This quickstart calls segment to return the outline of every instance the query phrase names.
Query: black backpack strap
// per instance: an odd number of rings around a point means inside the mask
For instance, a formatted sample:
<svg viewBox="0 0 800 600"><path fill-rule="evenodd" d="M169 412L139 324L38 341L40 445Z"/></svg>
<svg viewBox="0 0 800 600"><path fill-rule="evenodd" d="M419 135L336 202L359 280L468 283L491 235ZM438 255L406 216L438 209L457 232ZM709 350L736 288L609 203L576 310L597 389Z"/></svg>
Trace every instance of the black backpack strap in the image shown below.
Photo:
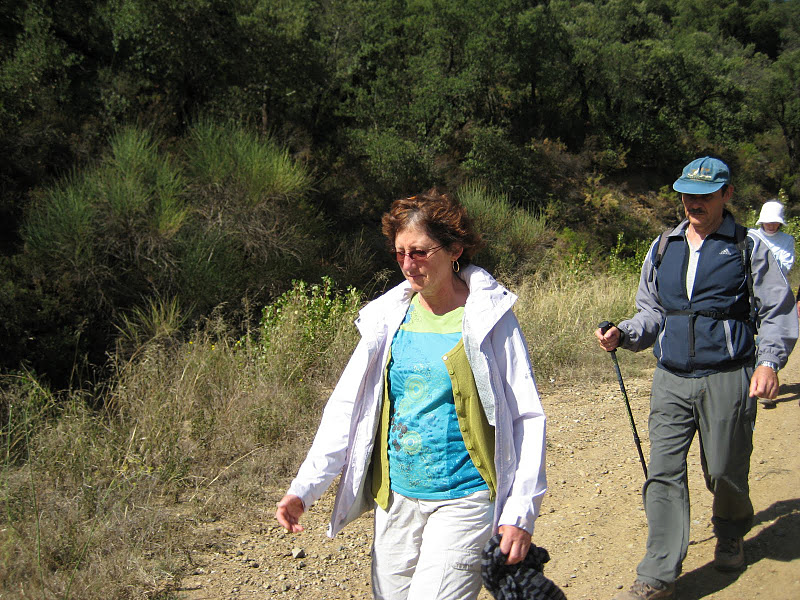
<svg viewBox="0 0 800 600"><path fill-rule="evenodd" d="M666 316L676 316L680 315L689 317L688 333L689 357L695 357L695 323L698 316L702 316L712 318L718 320L726 320L730 319L744 321L749 321L752 317L751 311L746 314L739 314L728 311L700 310L676 310L665 312Z"/></svg>
<svg viewBox="0 0 800 600"><path fill-rule="evenodd" d="M741 254L745 273L745 279L747 287L750 307L750 321L755 325L756 310L753 289L753 282L751 266L751 252L750 243L748 239L748 231L746 227L736 224L735 239L737 248Z"/></svg>
<svg viewBox="0 0 800 600"><path fill-rule="evenodd" d="M653 281L654 274L660 265L669 240L669 235L673 229L671 228L664 231L659 237L655 255L652 261L652 265L649 277L649 282Z"/></svg>

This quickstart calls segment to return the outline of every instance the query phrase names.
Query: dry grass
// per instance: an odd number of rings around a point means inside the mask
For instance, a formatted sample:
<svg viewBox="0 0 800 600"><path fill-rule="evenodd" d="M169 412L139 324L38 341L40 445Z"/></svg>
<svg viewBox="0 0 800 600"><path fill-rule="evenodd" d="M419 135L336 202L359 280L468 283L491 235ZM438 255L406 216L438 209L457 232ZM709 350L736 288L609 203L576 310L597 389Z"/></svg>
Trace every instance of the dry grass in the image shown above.
<svg viewBox="0 0 800 600"><path fill-rule="evenodd" d="M598 346L594 333L599 323L606 320L619 322L634 312L634 297L639 277L632 275L592 275L563 271L547 276L538 275L524 280L516 290L520 297L515 310L527 339L532 362L540 385L546 385L551 378L562 381L580 378L604 377L611 373L611 361ZM649 351L635 355L625 353L624 362L635 370L652 365L654 359Z"/></svg>
<svg viewBox="0 0 800 600"><path fill-rule="evenodd" d="M186 341L163 335L127 336L141 343L134 352L127 345L112 364L116 374L106 388L89 398L80 393L55 398L29 373L10 375L1 380L4 460L0 502L4 522L0 529L0 597L49 599L174 598L173 583L189 565L187 558L198 539L192 535L198 524L212 522L233 509L267 502L267 489L295 471L315 431L324 402L355 345L358 334L351 323L361 302L356 293L337 295L325 281L319 286L298 285L266 311L261 324L244 337L236 337L224 321L212 318ZM593 277L572 272L558 276L535 275L515 287L521 297L516 310L527 337L540 385L548 385L549 378L610 376L610 365L591 335L598 321L629 314L636 281L631 277ZM100 400L104 410L89 409Z"/></svg>
<svg viewBox="0 0 800 600"><path fill-rule="evenodd" d="M359 298L352 294L339 301L317 293L317 304L304 305L297 293L285 298L283 316L273 320L270 328L237 339L221 320L211 320L185 343L159 335L144 342L128 360L118 359L112 384L100 394L104 410L90 411L88 399L77 393L57 400L48 395L31 374L8 376L2 379L5 458L0 502L4 521L0 531L0 597L105 599L109 598L170 597L168 581L186 567L186 550L193 542L187 531L200 521L213 521L222 513L245 502L263 500L264 487L295 470L316 424L327 393L355 344L354 318ZM324 336L315 335L314 322L327 330ZM315 345L308 348L309 334Z"/></svg>
<svg viewBox="0 0 800 600"><path fill-rule="evenodd" d="M165 493L165 485L145 469L130 470L124 465L125 448L119 432L89 410L81 399L69 400L57 418L38 423L26 422L29 428L27 460L14 464L6 463L2 498L4 521L0 539L4 559L0 568L0 588L13 597L28 598L137 598L147 586L141 575L159 569L173 571L179 563L164 543L164 529L170 526L154 508L154 501Z"/></svg>

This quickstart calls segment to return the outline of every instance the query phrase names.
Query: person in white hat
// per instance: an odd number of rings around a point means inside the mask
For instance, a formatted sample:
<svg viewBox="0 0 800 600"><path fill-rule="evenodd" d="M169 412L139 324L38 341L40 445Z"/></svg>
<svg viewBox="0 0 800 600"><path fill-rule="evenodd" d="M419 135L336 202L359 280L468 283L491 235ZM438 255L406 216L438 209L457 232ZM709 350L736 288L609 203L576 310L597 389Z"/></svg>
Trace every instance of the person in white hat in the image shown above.
<svg viewBox="0 0 800 600"><path fill-rule="evenodd" d="M756 225L761 225L756 229L751 229L751 232L758 236L769 248L779 264L785 277L793 266L795 256L795 240L791 235L780 231L781 226L785 225L784 212L784 206L775 198L764 203L761 209L760 215Z"/></svg>
<svg viewBox="0 0 800 600"><path fill-rule="evenodd" d="M759 228L749 230L761 239L770 250L780 266L784 276L788 278L788 273L793 265L795 257L795 239L790 234L780 231L781 226L785 225L783 204L776 199L771 199L763 204L757 224ZM760 402L764 407L772 408L776 405L770 399L760 398ZM797 312L800 319L800 299L797 303ZM800 290L797 295L800 296Z"/></svg>

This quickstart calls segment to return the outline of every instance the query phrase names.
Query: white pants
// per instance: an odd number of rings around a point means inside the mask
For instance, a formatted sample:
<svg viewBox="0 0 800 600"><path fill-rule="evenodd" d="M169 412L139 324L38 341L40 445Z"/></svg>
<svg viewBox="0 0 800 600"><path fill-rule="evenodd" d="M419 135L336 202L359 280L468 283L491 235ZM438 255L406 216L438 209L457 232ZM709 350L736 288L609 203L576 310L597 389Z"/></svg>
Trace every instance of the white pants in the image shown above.
<svg viewBox="0 0 800 600"><path fill-rule="evenodd" d="M482 582L480 570L481 551L491 535L494 504L487 489L458 499L437 501L408 498L394 492L390 496L388 510L375 508L375 528L372 558L372 583L374 598L379 600L473 600L477 598Z"/></svg>

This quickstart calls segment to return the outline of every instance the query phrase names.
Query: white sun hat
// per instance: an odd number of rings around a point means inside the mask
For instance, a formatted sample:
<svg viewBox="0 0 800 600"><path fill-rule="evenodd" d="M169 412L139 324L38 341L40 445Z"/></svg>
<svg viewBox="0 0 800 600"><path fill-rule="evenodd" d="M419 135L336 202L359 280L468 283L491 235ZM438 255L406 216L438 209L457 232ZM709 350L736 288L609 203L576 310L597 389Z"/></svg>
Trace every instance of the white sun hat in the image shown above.
<svg viewBox="0 0 800 600"><path fill-rule="evenodd" d="M758 225L764 223L780 223L781 225L785 225L784 214L784 207L778 200L770 200L763 204L758 221L755 223Z"/></svg>

